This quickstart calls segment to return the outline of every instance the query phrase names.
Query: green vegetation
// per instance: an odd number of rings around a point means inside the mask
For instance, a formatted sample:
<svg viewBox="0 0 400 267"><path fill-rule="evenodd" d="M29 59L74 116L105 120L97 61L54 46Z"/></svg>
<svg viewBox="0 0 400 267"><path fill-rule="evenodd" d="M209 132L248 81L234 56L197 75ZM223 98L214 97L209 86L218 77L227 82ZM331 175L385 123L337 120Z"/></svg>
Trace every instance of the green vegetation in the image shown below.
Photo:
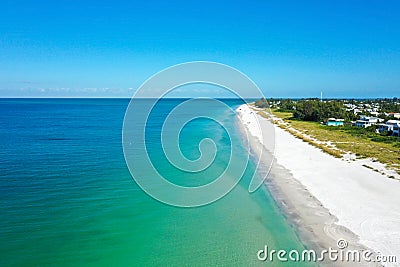
<svg viewBox="0 0 400 267"><path fill-rule="evenodd" d="M264 108L267 112L266 108L271 107L273 115L283 120L274 120L278 127L282 128L289 132L296 137L305 141L336 157L342 157L344 153L350 152L354 154L359 158L370 158L375 159L395 169L400 173L400 137L391 136L388 132L376 133L377 126L375 125L366 128L351 126L350 122L358 119L359 115L374 115L386 119L394 119L394 113L400 113L400 102L398 98L388 99L371 99L363 100L331 99L321 101L320 99L267 99L262 98L254 103L255 107ZM338 127L328 127L321 123L326 121L329 118L344 119L346 125ZM266 116L265 112L259 112L260 115Z"/></svg>
<svg viewBox="0 0 400 267"><path fill-rule="evenodd" d="M284 119L286 119L293 118L293 114L292 112L277 110L279 109L273 109L273 115L274 115L279 118Z"/></svg>
<svg viewBox="0 0 400 267"><path fill-rule="evenodd" d="M314 146L331 155L338 158L342 157L342 153L341 151L337 149L320 142L320 141L312 137L311 138L307 135L304 134L301 130L293 128L294 127L288 127L287 125L281 124L275 122L278 126L279 127L287 131L297 138L301 139L306 142L309 143ZM268 116L264 113L266 112L258 112L258 114L266 118L268 118ZM280 112L279 115L286 114L290 114L289 118L290 117L292 116L292 113L284 113Z"/></svg>
<svg viewBox="0 0 400 267"><path fill-rule="evenodd" d="M353 153L360 158L373 158L394 168L400 173L400 138L392 136L383 136L376 133L373 127L363 128L349 126L335 127L328 127L316 122L298 120L293 117L293 113L289 112L280 112L275 109L272 111L275 116L282 119L290 125L294 129L301 133L308 135L322 142L333 144L336 148ZM326 149L320 148L330 154L337 154L337 150L328 151L329 147ZM293 131L289 131L297 137L303 139L299 133L294 134ZM320 143L312 145L318 146L317 147L322 145ZM284 126L279 127L284 128Z"/></svg>
<svg viewBox="0 0 400 267"><path fill-rule="evenodd" d="M261 108L265 108L269 107L274 108L282 112L289 112L293 113L293 117L300 120L320 122L325 121L329 118L343 119L348 123L357 119L359 113L369 116L373 114L373 112L379 109L379 115L374 115L387 120L394 119L393 113L400 113L400 100L395 97L392 99L368 99L364 100L332 99L321 100L316 98L304 99L299 99L295 100L291 99L267 99L263 98L255 102L255 106Z"/></svg>
<svg viewBox="0 0 400 267"><path fill-rule="evenodd" d="M383 112L391 112L400 113L400 105L398 104L400 100L396 97L395 97L391 99L386 98L384 99L375 99L371 100L371 99L363 101L367 104L379 104L380 106L380 110Z"/></svg>
<svg viewBox="0 0 400 267"><path fill-rule="evenodd" d="M256 100L254 104L255 104L256 107L261 108L267 108L269 107L268 103L265 98L261 98L260 100Z"/></svg>
<svg viewBox="0 0 400 267"><path fill-rule="evenodd" d="M324 121L328 118L341 118L348 122L355 118L353 113L347 112L343 105L343 102L339 101L335 101L323 102L319 100L299 100L296 105L296 109L293 113L293 117L301 120L308 121L312 121L319 122Z"/></svg>

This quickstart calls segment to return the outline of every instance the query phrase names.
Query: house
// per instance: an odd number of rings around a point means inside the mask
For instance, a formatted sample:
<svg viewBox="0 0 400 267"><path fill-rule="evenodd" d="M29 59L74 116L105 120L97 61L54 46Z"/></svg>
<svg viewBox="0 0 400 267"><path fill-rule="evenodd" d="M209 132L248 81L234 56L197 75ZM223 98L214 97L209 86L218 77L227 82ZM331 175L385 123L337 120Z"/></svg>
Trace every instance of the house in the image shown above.
<svg viewBox="0 0 400 267"><path fill-rule="evenodd" d="M392 133L393 131L393 126L392 124L382 123L383 124L379 124L378 131L380 133L385 132Z"/></svg>
<svg viewBox="0 0 400 267"><path fill-rule="evenodd" d="M400 123L396 123L398 124L393 125L393 129L392 134L393 136L397 136L400 137Z"/></svg>
<svg viewBox="0 0 400 267"><path fill-rule="evenodd" d="M392 125L399 124L400 122L400 120L389 120L385 123L388 124Z"/></svg>
<svg viewBox="0 0 400 267"><path fill-rule="evenodd" d="M360 118L360 120L368 121L370 123L375 124L377 123L382 122L385 120L377 117L372 117L364 115L361 115Z"/></svg>
<svg viewBox="0 0 400 267"><path fill-rule="evenodd" d="M354 125L357 127L361 127L366 128L372 126L373 124L367 121L363 120L357 120Z"/></svg>
<svg viewBox="0 0 400 267"><path fill-rule="evenodd" d="M360 127L368 128L366 127L368 127L384 121L384 119L379 118L375 117L371 117L363 115L361 115L359 121L358 119L355 123L355 126Z"/></svg>
<svg viewBox="0 0 400 267"><path fill-rule="evenodd" d="M385 123L379 124L378 132L383 133L381 132L387 131L385 132L393 133L393 129L395 125L400 124L400 120L389 120Z"/></svg>
<svg viewBox="0 0 400 267"><path fill-rule="evenodd" d="M327 126L343 126L344 124L344 119L329 118L326 123Z"/></svg>

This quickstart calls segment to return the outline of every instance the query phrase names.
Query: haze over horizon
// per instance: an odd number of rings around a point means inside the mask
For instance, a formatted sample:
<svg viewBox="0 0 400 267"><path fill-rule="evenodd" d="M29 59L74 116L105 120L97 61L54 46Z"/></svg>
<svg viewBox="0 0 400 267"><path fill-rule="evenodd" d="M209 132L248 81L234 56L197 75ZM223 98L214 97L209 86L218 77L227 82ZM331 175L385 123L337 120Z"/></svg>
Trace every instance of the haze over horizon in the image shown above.
<svg viewBox="0 0 400 267"><path fill-rule="evenodd" d="M322 90L325 98L354 98L399 97L400 87L400 1L310 1L292 2L288 1L250 2L177 1L171 2L137 2L116 0L111 3L95 1L86 1L76 4L64 1L1 1L0 10L0 97L130 97L143 82L158 71L176 64L197 60L218 62L232 66L249 76L262 90L266 97L318 97ZM189 91L192 96L203 94L195 90ZM222 97L224 93L214 92Z"/></svg>

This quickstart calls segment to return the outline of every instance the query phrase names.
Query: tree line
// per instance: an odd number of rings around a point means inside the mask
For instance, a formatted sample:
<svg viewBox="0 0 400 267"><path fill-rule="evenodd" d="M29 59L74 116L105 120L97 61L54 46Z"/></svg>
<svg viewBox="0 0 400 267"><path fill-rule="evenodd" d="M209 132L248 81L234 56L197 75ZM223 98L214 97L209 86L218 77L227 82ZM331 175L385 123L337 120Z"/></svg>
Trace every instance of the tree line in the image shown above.
<svg viewBox="0 0 400 267"><path fill-rule="evenodd" d="M325 121L329 118L340 118L349 121L357 119L357 116L350 112L346 111L342 101L321 101L318 99L304 99L298 100L284 99L280 99L279 102L279 111L284 112L292 112L294 118L301 120L308 121L317 121L315 122ZM264 98L256 101L254 106L261 108L268 108L268 101Z"/></svg>
<svg viewBox="0 0 400 267"><path fill-rule="evenodd" d="M279 109L276 111L285 112L289 112L293 113L293 117L296 119L308 121L316 121L318 122L325 121L329 118L338 118L343 119L347 122L353 121L357 119L359 115L354 114L354 112L350 110L346 110L345 103L352 104L365 108L379 105L379 116L385 120L394 118L383 113L390 113L388 112L400 113L400 103L398 98L395 97L391 99L387 98L377 99L352 99L348 100L334 99L321 101L320 99L316 98L292 100L293 99L272 99L266 100L265 98L255 101L255 106L261 108L268 108L270 105ZM368 115L372 115L365 111L361 114Z"/></svg>

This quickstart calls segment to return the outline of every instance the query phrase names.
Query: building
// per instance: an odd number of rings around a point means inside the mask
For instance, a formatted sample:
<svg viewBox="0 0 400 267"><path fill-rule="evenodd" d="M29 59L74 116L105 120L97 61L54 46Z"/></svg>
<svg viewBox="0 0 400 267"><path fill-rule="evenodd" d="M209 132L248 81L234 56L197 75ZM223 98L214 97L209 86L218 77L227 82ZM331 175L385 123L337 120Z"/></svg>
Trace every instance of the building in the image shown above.
<svg viewBox="0 0 400 267"><path fill-rule="evenodd" d="M372 117L364 115L361 115L360 118L360 120L368 121L370 123L375 124L377 123L382 122L385 120L377 117Z"/></svg>
<svg viewBox="0 0 400 267"><path fill-rule="evenodd" d="M372 126L373 124L367 121L363 120L357 120L354 125L357 127L361 127L366 128Z"/></svg>
<svg viewBox="0 0 400 267"><path fill-rule="evenodd" d="M395 136L396 136L400 137L400 123L396 123L398 124L393 125L393 130L392 135Z"/></svg>
<svg viewBox="0 0 400 267"><path fill-rule="evenodd" d="M400 120L389 120L385 123L379 124L379 125L378 131L381 133L386 131L387 132L391 134L395 133L393 131L396 125L400 125ZM397 134L396 134L397 136L399 135Z"/></svg>
<svg viewBox="0 0 400 267"><path fill-rule="evenodd" d="M388 120L386 123L386 124L395 125L400 123L400 120Z"/></svg>
<svg viewBox="0 0 400 267"><path fill-rule="evenodd" d="M344 124L344 119L329 118L326 123L327 126L343 126Z"/></svg>
<svg viewBox="0 0 400 267"><path fill-rule="evenodd" d="M355 126L359 127L363 127L366 128L376 124L385 120L380 118L375 117L371 117L363 115L359 117L361 118L355 122Z"/></svg>
<svg viewBox="0 0 400 267"><path fill-rule="evenodd" d="M393 131L393 125L384 123L380 124L379 123L378 132L380 133L385 132L392 133Z"/></svg>

